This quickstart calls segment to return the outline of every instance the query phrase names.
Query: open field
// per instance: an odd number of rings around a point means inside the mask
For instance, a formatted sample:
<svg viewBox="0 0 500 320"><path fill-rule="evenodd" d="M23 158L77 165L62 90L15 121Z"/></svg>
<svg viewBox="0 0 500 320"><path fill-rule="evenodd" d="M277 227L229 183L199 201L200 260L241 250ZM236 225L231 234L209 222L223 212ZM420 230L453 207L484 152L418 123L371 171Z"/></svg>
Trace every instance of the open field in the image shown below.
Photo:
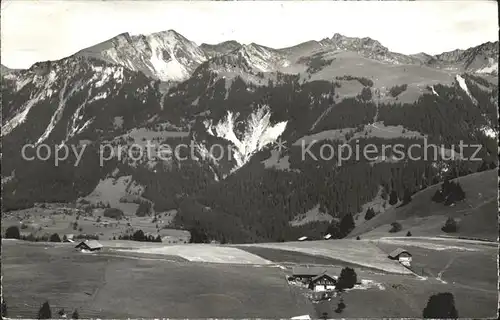
<svg viewBox="0 0 500 320"><path fill-rule="evenodd" d="M435 185L413 195L410 203L402 207L393 207L369 220L357 225L355 229L348 236L354 238L359 235L363 239L375 239L388 236L404 236L409 231L415 236L427 236L448 235L440 230L448 217L453 217L458 223L458 232L449 235L475 238L496 241L498 237L498 230L497 183L498 169L476 173L456 179L461 185L466 195L466 199L452 206L445 206L441 203L435 203L430 200L440 185ZM390 224L396 221L402 225L402 230L395 233L389 233Z"/></svg>
<svg viewBox="0 0 500 320"><path fill-rule="evenodd" d="M321 240L319 241L289 242L277 243L261 243L242 245L238 245L242 248L249 247L266 248L298 252L310 255L330 258L346 262L346 263L379 270L390 273L401 274L412 274L409 270L394 261L387 259L386 254L373 244L361 241L353 240Z"/></svg>
<svg viewBox="0 0 500 320"><path fill-rule="evenodd" d="M381 238L372 242L387 253L397 248L403 248L409 251L412 255L412 269L417 274L426 277L435 278L439 281L461 287L465 290L470 289L495 293L497 289L498 277L497 266L498 248L498 244L492 243L486 243L455 239L451 239L399 238Z"/></svg>
<svg viewBox="0 0 500 320"><path fill-rule="evenodd" d="M305 253L301 252L278 249L263 247L241 246L243 247L237 247L243 250L259 256L270 261L277 263L289 265L295 264L318 265L325 265L348 266L356 268L360 268L360 266L355 264L350 264L344 261L324 256L319 256Z"/></svg>
<svg viewBox="0 0 500 320"><path fill-rule="evenodd" d="M225 263L232 264L256 264L263 265L273 263L270 261L262 258L257 255L252 254L243 250L226 246L222 246L206 244L191 244L187 245L158 246L146 248L147 247L125 250L115 250L121 253L132 252L162 255L162 254L179 256L189 261L196 262Z"/></svg>
<svg viewBox="0 0 500 320"><path fill-rule="evenodd" d="M456 307L461 318L496 318L498 298L496 291L486 291L471 289L443 283L431 278L424 280L408 276L388 275L367 275L366 278L382 282L385 289L381 291L375 288L364 290L353 290L343 294L344 301L346 308L340 315L333 312L339 301L338 297L328 301L322 302L314 305L318 316L326 311L331 318L422 318L422 312L426 305L429 297L434 294L442 292L450 292L454 295Z"/></svg>
<svg viewBox="0 0 500 320"><path fill-rule="evenodd" d="M100 240L110 240L121 235L132 232L139 229L155 236L159 234L164 240L164 243L185 243L189 242L190 236L189 232L184 230L170 229L168 227L175 212L168 211L156 214L158 221L153 222L154 217L149 216L139 217L134 214L127 214L125 211L125 218L120 220L104 217L103 214L104 210L100 208L93 209L92 214L86 214L80 209L68 204L44 204L43 207L37 206L26 209L2 213L2 223L1 230L3 235L8 227L14 225L19 227L21 234L28 235L31 233L36 236L41 236L45 234L50 235L57 232L61 238L66 234L74 234L72 235L86 234L97 235ZM127 203L123 205L137 205ZM76 221L76 230L74 225Z"/></svg>
<svg viewBox="0 0 500 320"><path fill-rule="evenodd" d="M11 317L33 318L44 300L49 300L53 314L63 307L68 313L77 308L82 318L170 317L175 318L219 317L242 318L287 318L307 314L316 319L325 311L331 317L340 316L333 312L340 297L319 303L313 303L306 298L306 289L287 284L286 276L291 274L291 266L285 268L274 265L246 265L191 262L174 255L119 251L115 249L146 247L157 249L168 246L158 243L138 243L123 241L104 241L105 246L114 242L116 247L106 248L97 254L84 254L74 251L72 244L33 243L13 240L4 240L2 265L3 291ZM357 318L406 317L420 317L430 295L440 292L453 292L460 317L478 318L495 316L497 308L496 267L492 262L494 247L486 246L483 251L435 251L411 246L416 270L420 262L425 265L428 276L420 277L409 274L393 274L355 267L360 285L342 294L347 307L341 316ZM307 264L312 261L310 255L257 247L244 247L266 258ZM317 264L325 263L325 270L337 277L345 263L318 256ZM380 253L392 249L390 244L382 243ZM328 241L340 246L346 246L347 241ZM182 251L187 252L196 246L184 245ZM351 240L369 247L370 242ZM304 242L310 246L316 246L315 242ZM439 280L431 274L442 274ZM453 256L456 261L447 267ZM472 248L480 245L469 243ZM477 274L471 275L478 268ZM367 261L373 257L366 256Z"/></svg>
<svg viewBox="0 0 500 320"><path fill-rule="evenodd" d="M456 72L445 70L439 70L423 66L385 63L366 58L356 53L350 52L334 52L327 54L333 59L332 63L313 74L309 81L320 80L326 80L330 81L340 74L347 74L358 77L366 77L366 75L376 75L369 78L374 82L374 88L380 88L384 95L380 97L374 95L374 99L384 103L393 102L411 103L417 100L423 93L427 92L426 86L439 83L448 85L452 83ZM395 99L387 93L391 87L402 84L407 84L408 88ZM339 90L345 97L353 96L359 93L362 88L349 85L349 89ZM341 81L343 87L345 81Z"/></svg>
<svg viewBox="0 0 500 320"><path fill-rule="evenodd" d="M41 303L48 299L54 314L61 308L68 310L78 309L81 317L117 318L138 317L152 318L161 316L175 318L220 317L281 318L314 313L312 306L301 296L296 294L288 285L280 268L191 263L181 262L166 262L161 260L114 257L105 252L97 254L82 254L74 251L72 247L62 244L29 243L20 241L3 241L3 259L2 263L3 289L11 317L34 318Z"/></svg>

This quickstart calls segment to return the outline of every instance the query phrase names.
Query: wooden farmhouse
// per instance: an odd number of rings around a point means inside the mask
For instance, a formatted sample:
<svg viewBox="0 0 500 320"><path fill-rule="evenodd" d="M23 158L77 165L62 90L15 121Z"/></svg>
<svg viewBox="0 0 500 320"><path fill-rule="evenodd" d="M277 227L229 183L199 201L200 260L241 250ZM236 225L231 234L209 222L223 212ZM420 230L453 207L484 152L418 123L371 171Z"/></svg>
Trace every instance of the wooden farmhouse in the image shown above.
<svg viewBox="0 0 500 320"><path fill-rule="evenodd" d="M388 257L393 260L397 260L403 265L407 267L411 267L412 256L409 252L401 248L398 248L391 252Z"/></svg>

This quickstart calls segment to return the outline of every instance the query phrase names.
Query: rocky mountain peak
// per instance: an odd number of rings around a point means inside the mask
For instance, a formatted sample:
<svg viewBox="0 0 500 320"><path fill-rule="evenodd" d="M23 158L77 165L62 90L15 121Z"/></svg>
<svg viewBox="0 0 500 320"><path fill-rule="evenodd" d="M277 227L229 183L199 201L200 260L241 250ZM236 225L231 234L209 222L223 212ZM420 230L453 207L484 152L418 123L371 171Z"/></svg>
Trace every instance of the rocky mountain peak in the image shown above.
<svg viewBox="0 0 500 320"><path fill-rule="evenodd" d="M334 46L340 49L354 51L369 50L381 52L388 52L389 50L385 47L378 41L368 37L360 38L353 37L349 37L342 35L338 33L335 33L329 42Z"/></svg>
<svg viewBox="0 0 500 320"><path fill-rule="evenodd" d="M193 42L173 30L168 30L145 35L137 35L131 36L127 33L123 33L97 45L82 50L75 55L80 56L92 57L112 63L121 65L133 71L140 71L150 77L163 81L182 81L187 79L198 65L207 59L206 54Z"/></svg>

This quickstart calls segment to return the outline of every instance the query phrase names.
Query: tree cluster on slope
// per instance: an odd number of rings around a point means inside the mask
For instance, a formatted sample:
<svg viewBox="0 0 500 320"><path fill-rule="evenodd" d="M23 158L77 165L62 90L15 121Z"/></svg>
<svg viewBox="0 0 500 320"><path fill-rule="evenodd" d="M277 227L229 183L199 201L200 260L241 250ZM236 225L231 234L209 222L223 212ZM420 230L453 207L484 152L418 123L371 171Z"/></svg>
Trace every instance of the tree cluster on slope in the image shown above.
<svg viewBox="0 0 500 320"><path fill-rule="evenodd" d="M407 84L403 84L401 85L397 85L393 87L392 86L389 90L390 95L395 98L403 92L407 90Z"/></svg>
<svg viewBox="0 0 500 320"><path fill-rule="evenodd" d="M363 86L368 87L372 87L373 85L373 81L365 77L356 77L348 75L344 76L340 76L342 77L337 76L336 79L339 80L356 80L360 82Z"/></svg>
<svg viewBox="0 0 500 320"><path fill-rule="evenodd" d="M6 302L2 296L1 309L1 314L2 318L6 318L8 315L8 310Z"/></svg>
<svg viewBox="0 0 500 320"><path fill-rule="evenodd" d="M141 229L137 230L132 234L131 235L127 234L121 235L117 238L120 240L128 240L144 242L162 242L161 236L160 235L154 236L150 234L149 235L145 234Z"/></svg>
<svg viewBox="0 0 500 320"><path fill-rule="evenodd" d="M121 220L124 216L124 214L122 210L117 208L106 208L104 211L103 216L106 217L118 220Z"/></svg>
<svg viewBox="0 0 500 320"><path fill-rule="evenodd" d="M151 203L146 201L141 201L143 202L140 202L138 207L136 211L136 216L141 217L143 217L151 214L151 211L152 207Z"/></svg>
<svg viewBox="0 0 500 320"><path fill-rule="evenodd" d="M451 180L447 179L442 183L441 188L437 189L432 198L432 201L439 203L443 203L444 205L448 206L454 203L462 200L466 198L466 195L461 186L459 182L449 181Z"/></svg>

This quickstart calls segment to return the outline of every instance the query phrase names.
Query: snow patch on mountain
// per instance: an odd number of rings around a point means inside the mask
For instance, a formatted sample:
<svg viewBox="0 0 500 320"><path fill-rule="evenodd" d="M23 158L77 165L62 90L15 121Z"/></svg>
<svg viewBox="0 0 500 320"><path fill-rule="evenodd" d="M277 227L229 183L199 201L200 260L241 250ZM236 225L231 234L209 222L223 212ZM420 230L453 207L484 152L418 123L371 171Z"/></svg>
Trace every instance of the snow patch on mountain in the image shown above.
<svg viewBox="0 0 500 320"><path fill-rule="evenodd" d="M254 44L244 45L238 52L239 56L246 60L248 64L253 68L261 72L271 72L276 70L282 67L288 66L290 63L285 56L278 53L277 51Z"/></svg>
<svg viewBox="0 0 500 320"><path fill-rule="evenodd" d="M96 101L100 100L105 99L109 96L109 93L105 91L99 93L89 101L88 100L88 104L89 104Z"/></svg>
<svg viewBox="0 0 500 320"><path fill-rule="evenodd" d="M434 95L439 96L437 92L435 91L434 86L429 87L431 88L432 92Z"/></svg>
<svg viewBox="0 0 500 320"><path fill-rule="evenodd" d="M62 89L59 94L59 102L58 107L52 116L48 126L44 132L40 137L35 144L36 147L38 145L46 139L47 139L50 134L57 124L61 118L66 105L67 100L80 88L80 83L76 83L65 97L65 95L67 88L68 81L66 80Z"/></svg>
<svg viewBox="0 0 500 320"><path fill-rule="evenodd" d="M483 67L483 68L477 70L476 73L491 74L498 74L498 62L491 62L491 65Z"/></svg>
<svg viewBox="0 0 500 320"><path fill-rule="evenodd" d="M25 120L31 108L42 99L43 93L39 93L38 95L31 99L22 107L21 108L22 111L18 113L12 118L5 123L2 127L1 131L1 135L4 136L8 134L19 125L23 123Z"/></svg>
<svg viewBox="0 0 500 320"><path fill-rule="evenodd" d="M31 78L26 78L19 81L16 81L16 92L21 90L23 87L32 82L33 79ZM12 78L15 78L16 76L12 74Z"/></svg>
<svg viewBox="0 0 500 320"><path fill-rule="evenodd" d="M288 121L280 122L274 125L270 123L271 112L269 106L262 106L249 115L246 121L244 121L245 129L240 139L235 134L237 115L236 116L230 111L228 111L226 117L222 119L218 124L212 125L211 121L206 121L205 124L207 132L212 135L226 140L234 144L233 153L236 164L232 171L233 172L246 164L255 153L261 150L269 144L275 142L284 131Z"/></svg>
<svg viewBox="0 0 500 320"><path fill-rule="evenodd" d="M110 81L110 79L114 79L118 83L123 83L123 67L110 67L92 66L92 69L95 73L91 79L91 81L95 81L94 85L97 88L102 87L106 83Z"/></svg>
<svg viewBox="0 0 500 320"><path fill-rule="evenodd" d="M192 73L199 64L207 60L206 54L195 44L172 30L152 34L131 36L127 33L121 34L109 40L104 42L83 50L76 54L79 56L88 56L104 60L124 67L134 71L141 71L148 76L164 81L172 81L177 82L186 80Z"/></svg>
<svg viewBox="0 0 500 320"><path fill-rule="evenodd" d="M67 130L66 140L67 140L71 138L85 129L90 124L92 120L89 120L86 122L81 126L79 126L78 122L83 119L84 113L83 115L84 109L86 105L91 93L90 89L85 100L76 110L71 119L71 126L72 127Z"/></svg>
<svg viewBox="0 0 500 320"><path fill-rule="evenodd" d="M155 36L150 36L147 38L152 50L150 61L152 65L152 71L156 72L156 73L161 80L170 80L179 81L187 78L190 75L185 66L183 66L172 54L172 58L170 61L166 61L160 57L162 54L162 50L165 49L160 42Z"/></svg>
<svg viewBox="0 0 500 320"><path fill-rule="evenodd" d="M41 87L37 91L33 98L30 98L22 107L17 110L17 114L7 121L2 127L1 132L1 136L4 136L8 134L19 125L25 121L28 114L33 106L35 106L38 102L42 101L48 97L50 97L55 90L50 89L58 78L58 76L53 69L46 77L35 75L34 77L26 76L27 77L19 82L24 83L22 86L26 85L27 83L32 82Z"/></svg>

